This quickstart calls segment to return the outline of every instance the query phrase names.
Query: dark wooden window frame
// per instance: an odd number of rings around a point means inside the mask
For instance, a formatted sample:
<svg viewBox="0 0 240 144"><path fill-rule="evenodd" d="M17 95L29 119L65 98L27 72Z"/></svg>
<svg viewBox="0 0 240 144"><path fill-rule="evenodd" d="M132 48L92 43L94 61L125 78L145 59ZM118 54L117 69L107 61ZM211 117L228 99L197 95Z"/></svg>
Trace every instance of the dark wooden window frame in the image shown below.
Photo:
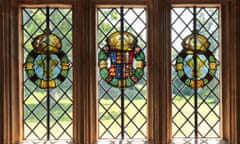
<svg viewBox="0 0 240 144"><path fill-rule="evenodd" d="M1 10L1 16L0 27L2 32L0 35L0 50L2 55L1 68L0 72L1 76L0 119L0 139L4 144L13 143L17 143L22 140L21 111L21 94L21 79L19 76L21 72L21 52L19 46L21 43L18 38L19 34L18 15L19 5L39 5L46 6L46 4L57 6L71 5L73 9L73 57L74 61L73 66L73 81L73 113L73 139L74 143L83 144L92 144L97 140L96 129L96 76L95 29L95 10L96 6L105 6L103 5L114 6L125 5L132 6L137 5L146 7L148 12L148 52L149 90L149 140L156 144L167 143L171 141L171 78L170 74L171 68L169 64L170 60L169 37L170 8L172 4L182 4L186 5L201 4L220 4L222 7L222 67L222 96L223 107L222 114L222 123L223 127L222 138L226 140L230 143L236 144L239 142L238 137L238 131L237 127L239 118L237 105L240 101L236 98L239 93L237 79L237 61L239 56L237 54L237 29L237 13L240 9L236 5L238 0L212 0L210 3L209 0L201 0L197 2L194 0L116 0L112 1L108 0L94 0L90 1L86 0L60 0L56 1L52 0L43 0L39 1L27 0L0 0Z"/></svg>

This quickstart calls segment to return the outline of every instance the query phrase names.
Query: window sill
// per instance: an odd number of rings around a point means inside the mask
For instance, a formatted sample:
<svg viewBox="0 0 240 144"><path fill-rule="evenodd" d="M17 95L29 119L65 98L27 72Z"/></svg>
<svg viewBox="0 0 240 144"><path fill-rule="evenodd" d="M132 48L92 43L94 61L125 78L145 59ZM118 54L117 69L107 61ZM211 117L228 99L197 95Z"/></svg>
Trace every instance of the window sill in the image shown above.
<svg viewBox="0 0 240 144"><path fill-rule="evenodd" d="M213 139L209 138L205 139L193 139L195 138L191 139L177 138L173 139L169 144L227 144L227 142L221 139Z"/></svg>
<svg viewBox="0 0 240 144"><path fill-rule="evenodd" d="M73 144L73 142L68 140L51 140L47 141L41 140L26 140L19 143L20 144Z"/></svg>
<svg viewBox="0 0 240 144"><path fill-rule="evenodd" d="M149 141L144 139L139 140L133 139L120 140L114 139L109 139L105 140L99 140L94 144L153 144Z"/></svg>

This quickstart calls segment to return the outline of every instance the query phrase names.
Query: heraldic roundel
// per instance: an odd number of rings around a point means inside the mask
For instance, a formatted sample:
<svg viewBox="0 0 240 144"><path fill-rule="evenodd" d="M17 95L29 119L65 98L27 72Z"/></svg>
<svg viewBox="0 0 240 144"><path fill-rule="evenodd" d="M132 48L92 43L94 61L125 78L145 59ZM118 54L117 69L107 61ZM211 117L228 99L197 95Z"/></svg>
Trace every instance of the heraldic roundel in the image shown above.
<svg viewBox="0 0 240 144"><path fill-rule="evenodd" d="M108 37L106 41L107 43L104 47L100 49L98 56L98 62L100 74L101 78L114 87L124 88L133 86L135 84L142 78L144 74L145 60L145 56L142 50L138 45L137 47L137 41L136 37L132 34L128 32L114 32Z"/></svg>

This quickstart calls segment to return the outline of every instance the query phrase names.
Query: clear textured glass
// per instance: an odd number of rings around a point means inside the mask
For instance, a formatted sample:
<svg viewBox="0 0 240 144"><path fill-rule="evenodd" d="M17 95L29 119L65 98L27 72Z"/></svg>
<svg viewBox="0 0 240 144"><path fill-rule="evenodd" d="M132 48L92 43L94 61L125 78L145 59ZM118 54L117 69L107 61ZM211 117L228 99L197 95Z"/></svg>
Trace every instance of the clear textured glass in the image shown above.
<svg viewBox="0 0 240 144"><path fill-rule="evenodd" d="M146 16L146 10L142 8L97 8L97 35L98 57L99 72L98 73L98 137L101 139L143 139L147 138L147 67L146 63L147 49L146 45L147 41ZM126 45L122 46L124 50L113 50L114 44L121 43ZM137 41L132 48L132 45L128 45L131 40L131 33ZM119 32L118 39L111 39L109 36L115 32ZM115 62L116 53L122 55L121 62ZM132 72L128 72L126 67L131 67ZM117 72L115 71L115 63L117 68L121 69ZM124 40L122 41L121 33L123 34ZM134 49L137 54L135 58L134 52ZM114 71L111 73L110 67ZM130 57L132 53L134 56ZM125 70L123 74L123 69Z"/></svg>
<svg viewBox="0 0 240 144"><path fill-rule="evenodd" d="M23 97L24 115L24 139L29 140L41 140L72 139L72 64L72 12L71 8L49 8L49 17L47 17L47 8L23 8L22 11L23 34L23 48L24 56L23 54L24 68ZM51 35L48 34L47 29L47 18L49 20L49 26L48 30L50 31ZM43 44L49 45L44 48Z"/></svg>
<svg viewBox="0 0 240 144"><path fill-rule="evenodd" d="M220 68L221 60L219 52L220 52L220 40L219 7L195 7L197 8L189 7L187 8L183 7L171 8L171 50L172 72L172 138L220 138L220 124L221 120L220 115L220 76L221 72Z"/></svg>

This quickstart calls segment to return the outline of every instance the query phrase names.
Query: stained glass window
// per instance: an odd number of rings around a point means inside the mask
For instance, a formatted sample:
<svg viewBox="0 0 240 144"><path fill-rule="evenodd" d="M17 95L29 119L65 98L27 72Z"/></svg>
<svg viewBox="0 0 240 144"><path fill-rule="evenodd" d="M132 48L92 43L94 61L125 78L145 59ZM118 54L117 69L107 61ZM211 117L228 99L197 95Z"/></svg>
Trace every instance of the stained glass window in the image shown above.
<svg viewBox="0 0 240 144"><path fill-rule="evenodd" d="M145 8L97 8L97 25L98 59L98 65L99 69L98 74L98 135L99 139L143 139L147 138L147 83L147 76L146 53L147 49L146 44L147 43L146 38L147 33L146 26L146 12Z"/></svg>
<svg viewBox="0 0 240 144"><path fill-rule="evenodd" d="M23 77L23 95L24 117L24 139L31 140L45 140L68 139L72 139L72 12L71 8L22 8L22 21L23 53L24 68Z"/></svg>
<svg viewBox="0 0 240 144"><path fill-rule="evenodd" d="M220 76L221 72L220 67L221 62L220 59L220 17L220 11L218 7L173 7L171 10L171 42L172 46L171 50L172 72L172 136L175 138L220 138L220 123L221 119L220 114Z"/></svg>
<svg viewBox="0 0 240 144"><path fill-rule="evenodd" d="M137 41L137 40L134 35L128 32L113 32L107 39L107 45L102 49L100 49L99 56L99 61L100 75L106 82L114 87L115 87L121 88L130 87L136 84L142 78L144 74L145 60L145 56L141 48L136 45ZM110 63L109 65L107 64Z"/></svg>

